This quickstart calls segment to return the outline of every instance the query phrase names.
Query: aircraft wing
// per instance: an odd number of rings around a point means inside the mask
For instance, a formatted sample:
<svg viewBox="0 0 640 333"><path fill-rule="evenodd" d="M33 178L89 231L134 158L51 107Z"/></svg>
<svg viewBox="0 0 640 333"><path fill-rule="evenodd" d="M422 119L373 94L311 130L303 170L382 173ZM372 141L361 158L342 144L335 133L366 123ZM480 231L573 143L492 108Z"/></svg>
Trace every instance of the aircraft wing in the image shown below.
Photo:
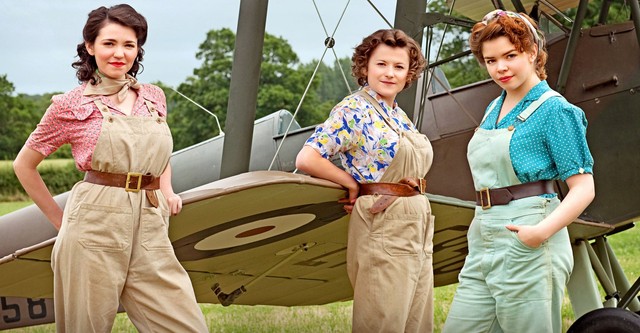
<svg viewBox="0 0 640 333"><path fill-rule="evenodd" d="M473 20L479 21L489 12L495 9L494 5L492 1L466 0L448 0L447 2L449 7L453 2L454 6L454 10L458 13ZM543 4L545 2L552 5L561 11L572 8L576 8L578 4L579 0L550 0L542 2L534 0L522 0L521 2L527 14L528 14L535 3L540 3L538 8L547 13L552 15L556 13L549 7ZM506 10L518 12L517 10L511 1L503 1Z"/></svg>
<svg viewBox="0 0 640 333"><path fill-rule="evenodd" d="M211 288L217 284L221 297L239 292L234 304L295 305L323 304L352 298L352 290L346 274L346 253L348 217L337 200L345 196L345 190L331 182L303 175L277 171L254 171L210 183L181 193L185 203L181 214L171 218L169 234L177 256L190 275L198 301L202 303L218 303L222 302ZM473 215L474 203L428 194L436 220L434 243L434 269L436 286L455 283L467 252L466 230ZM0 260L0 295L17 297L52 298L52 276L49 259L54 238L6 256Z"/></svg>

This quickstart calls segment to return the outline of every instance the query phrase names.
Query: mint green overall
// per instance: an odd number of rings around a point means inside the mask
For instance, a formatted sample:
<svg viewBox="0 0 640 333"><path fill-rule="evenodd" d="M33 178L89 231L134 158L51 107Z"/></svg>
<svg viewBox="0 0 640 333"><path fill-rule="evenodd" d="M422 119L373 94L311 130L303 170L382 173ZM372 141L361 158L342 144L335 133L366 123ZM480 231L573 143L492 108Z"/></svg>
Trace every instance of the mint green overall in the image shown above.
<svg viewBox="0 0 640 333"><path fill-rule="evenodd" d="M459 276L459 285L442 332L451 333L492 332L533 333L562 332L561 310L565 286L573 265L573 260L567 228L563 228L537 248L531 248L520 241L517 233L506 229L505 225L537 225L560 204L559 199L535 196L512 201L508 205L494 206L485 210L478 206L467 235L469 252ZM469 143L467 157L473 175L475 190L497 188L520 184L511 163L509 147L514 132L517 128L517 122L508 128L490 130L478 129ZM554 92L544 94L517 117L523 123L548 98L552 96ZM490 111L497 103L493 103L489 108Z"/></svg>

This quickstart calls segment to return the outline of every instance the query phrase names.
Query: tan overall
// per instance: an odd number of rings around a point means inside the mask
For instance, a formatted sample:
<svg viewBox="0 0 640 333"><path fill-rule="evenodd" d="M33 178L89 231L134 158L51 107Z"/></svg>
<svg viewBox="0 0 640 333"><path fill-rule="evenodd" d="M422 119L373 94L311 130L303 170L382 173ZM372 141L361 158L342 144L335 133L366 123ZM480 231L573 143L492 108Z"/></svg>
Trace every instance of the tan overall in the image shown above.
<svg viewBox="0 0 640 333"><path fill-rule="evenodd" d="M432 261L434 222L429 202L425 195L419 195L408 197L400 197L382 212L375 214L370 213L369 209L378 198L378 195L366 195L358 198L349 222L347 256L347 268L350 281L354 289L352 332L433 332L433 276ZM396 154L392 162L381 178L379 182L398 182L405 177L424 178L430 168L433 157L432 147L425 135L404 131L397 131L400 137ZM377 102L370 102L392 129L394 123L385 117Z"/></svg>
<svg viewBox="0 0 640 333"><path fill-rule="evenodd" d="M189 276L177 260L168 236L169 207L160 190L155 190L160 205L157 209L149 203L144 190L129 193L123 188L98 185L80 181L73 188L65 207L62 226L53 249L52 266L54 273L54 298L57 332L111 332L119 302L123 305L130 319L140 332L207 332L206 323L196 300ZM145 101L152 116L114 116L100 100L94 100L103 116L102 128L92 159L92 170L122 174L137 172L159 177L167 166L172 150L172 137L165 120L159 116L152 103Z"/></svg>

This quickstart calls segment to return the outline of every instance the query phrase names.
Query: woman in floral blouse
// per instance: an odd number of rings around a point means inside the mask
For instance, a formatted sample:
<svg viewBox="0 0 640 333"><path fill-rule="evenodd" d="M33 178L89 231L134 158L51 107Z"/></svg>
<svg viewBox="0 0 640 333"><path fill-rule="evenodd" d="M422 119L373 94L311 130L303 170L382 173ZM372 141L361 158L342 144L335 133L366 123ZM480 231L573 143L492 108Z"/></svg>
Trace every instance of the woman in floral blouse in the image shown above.
<svg viewBox="0 0 640 333"><path fill-rule="evenodd" d="M296 167L312 176L330 180L343 186L348 190L345 208L350 215L347 255L347 269L354 291L353 332L429 332L433 330L433 281L432 256L433 218L428 200L424 194L424 179L431 165L433 155L431 146L425 135L419 133L411 121L395 101L396 96L420 76L426 64L418 44L401 30L378 30L364 39L356 48L352 60L352 72L362 89L356 93L346 97L334 107L326 121L318 127L297 156ZM329 160L334 154L340 157L343 169L336 166Z"/></svg>

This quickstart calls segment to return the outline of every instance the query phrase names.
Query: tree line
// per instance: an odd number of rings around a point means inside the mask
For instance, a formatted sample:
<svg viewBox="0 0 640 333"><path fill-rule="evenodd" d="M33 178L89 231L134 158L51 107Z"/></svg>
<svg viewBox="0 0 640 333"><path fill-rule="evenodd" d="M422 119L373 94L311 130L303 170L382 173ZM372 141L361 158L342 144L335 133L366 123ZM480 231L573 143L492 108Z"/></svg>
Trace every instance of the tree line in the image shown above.
<svg viewBox="0 0 640 333"><path fill-rule="evenodd" d="M256 119L285 108L293 113L298 106L313 71L319 63L316 59L308 63L302 63L287 41L282 38L267 34L265 38L257 104ZM196 55L202 64L183 82L176 89L216 115L223 127L226 116L233 55L235 44L235 34L230 29L210 30ZM0 125L0 160L13 160L29 135L34 129L49 105L51 97L57 93L30 95L20 93L14 96L15 88L5 75L0 75L0 108L4 118ZM300 109L296 119L301 126L317 124L325 119L332 107L351 91L356 89L357 85L351 74L351 59L347 57L335 61L331 66L322 62ZM174 139L174 149L179 150L212 137L219 133L214 118L161 82L153 82L164 90L167 98L168 120ZM53 158L71 158L70 148L65 145L54 154ZM345 82L341 72L345 73L349 87Z"/></svg>

